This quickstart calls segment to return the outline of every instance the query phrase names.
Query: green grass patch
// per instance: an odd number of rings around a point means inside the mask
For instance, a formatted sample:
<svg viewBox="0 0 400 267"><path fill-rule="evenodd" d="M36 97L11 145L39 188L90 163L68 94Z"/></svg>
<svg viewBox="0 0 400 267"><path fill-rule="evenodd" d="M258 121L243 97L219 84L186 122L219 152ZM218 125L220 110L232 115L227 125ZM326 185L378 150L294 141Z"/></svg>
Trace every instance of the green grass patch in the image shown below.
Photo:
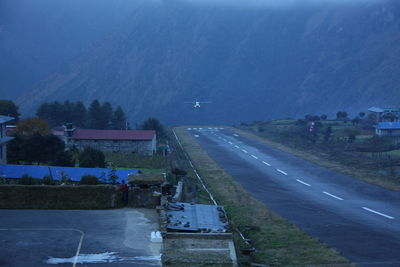
<svg viewBox="0 0 400 267"><path fill-rule="evenodd" d="M387 154L393 156L400 157L400 149L396 150L388 151Z"/></svg>
<svg viewBox="0 0 400 267"><path fill-rule="evenodd" d="M109 153L105 153L106 161L111 163L113 167L120 168L133 168L146 170L148 172L151 170L164 170L163 173L167 167L167 158L160 154L156 154L152 156L147 156L141 155L134 153L124 153L120 152L116 153L111 152Z"/></svg>
<svg viewBox="0 0 400 267"><path fill-rule="evenodd" d="M252 261L261 264L267 264L271 266L305 266L309 265L318 266L324 265L337 266L353 266L350 262L333 249L306 234L269 209L267 206L255 199L240 185L236 182L221 168L215 163L190 135L185 131L186 127L178 127L174 129L190 158L219 204L224 205L229 217L233 229L239 228L247 237L251 238L257 250L252 255ZM236 231L233 231L236 248L239 248L244 245ZM239 261L244 265L249 263L238 250Z"/></svg>

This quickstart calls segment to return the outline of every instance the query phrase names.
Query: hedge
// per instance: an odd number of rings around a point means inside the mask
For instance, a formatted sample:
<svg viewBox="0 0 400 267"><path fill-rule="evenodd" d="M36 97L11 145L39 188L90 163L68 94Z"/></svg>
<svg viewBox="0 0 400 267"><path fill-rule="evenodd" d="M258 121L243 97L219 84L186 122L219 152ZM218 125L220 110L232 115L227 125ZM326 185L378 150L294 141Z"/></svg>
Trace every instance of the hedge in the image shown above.
<svg viewBox="0 0 400 267"><path fill-rule="evenodd" d="M121 193L114 186L108 185L93 185L71 186L28 185L0 185L0 209L101 209L118 208L123 206Z"/></svg>

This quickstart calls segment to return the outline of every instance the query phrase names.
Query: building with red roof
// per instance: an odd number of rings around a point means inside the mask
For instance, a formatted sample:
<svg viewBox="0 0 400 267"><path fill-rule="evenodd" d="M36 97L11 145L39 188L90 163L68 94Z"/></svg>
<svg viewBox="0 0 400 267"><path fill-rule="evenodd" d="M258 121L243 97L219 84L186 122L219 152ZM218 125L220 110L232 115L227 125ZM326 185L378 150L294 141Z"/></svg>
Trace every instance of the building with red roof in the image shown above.
<svg viewBox="0 0 400 267"><path fill-rule="evenodd" d="M63 138L68 147L75 147L81 150L88 146L98 149L105 152L131 152L146 155L153 155L156 150L156 132L152 130L106 130L84 129L77 129L72 127L72 125L64 126L64 134Z"/></svg>

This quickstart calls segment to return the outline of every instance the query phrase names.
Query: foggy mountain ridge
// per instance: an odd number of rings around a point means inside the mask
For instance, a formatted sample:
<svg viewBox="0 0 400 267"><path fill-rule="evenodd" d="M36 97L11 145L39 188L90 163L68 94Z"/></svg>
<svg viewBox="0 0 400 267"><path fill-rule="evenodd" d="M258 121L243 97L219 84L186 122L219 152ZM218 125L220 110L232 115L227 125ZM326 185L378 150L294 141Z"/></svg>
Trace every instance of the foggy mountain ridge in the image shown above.
<svg viewBox="0 0 400 267"><path fill-rule="evenodd" d="M132 121L140 121L149 116L155 116L168 124L223 124L272 118L301 117L308 113L333 115L338 109L352 113L364 111L371 106L400 106L400 5L394 1L353 5L311 5L277 9L265 8L241 8L236 6L190 4L193 0L186 3L180 1L139 3L127 23L111 36L95 44L77 59L38 83L28 92L18 97L17 102L24 113L33 113L42 101L82 100L87 104L96 98L100 101L122 106ZM196 109L183 102L196 100L213 102Z"/></svg>

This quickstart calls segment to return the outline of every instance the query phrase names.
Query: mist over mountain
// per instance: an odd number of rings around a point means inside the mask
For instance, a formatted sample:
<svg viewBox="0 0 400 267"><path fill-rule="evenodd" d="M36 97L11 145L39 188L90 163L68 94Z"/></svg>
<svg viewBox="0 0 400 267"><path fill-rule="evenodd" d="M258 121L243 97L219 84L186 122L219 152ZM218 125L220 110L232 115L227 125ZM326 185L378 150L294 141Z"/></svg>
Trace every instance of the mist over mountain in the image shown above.
<svg viewBox="0 0 400 267"><path fill-rule="evenodd" d="M138 122L149 116L156 116L166 124L231 123L272 118L301 117L308 113L333 114L337 111L358 112L372 106L399 106L400 100L400 4L395 1L353 1L350 5L340 0L324 1L323 5L311 0L299 1L283 1L278 5L269 0L237 1L203 1L198 0L144 1L137 0L130 16L117 31L93 45L78 57L35 85L30 91L19 95L17 102L24 113L33 112L42 101L65 100L90 102L95 99L122 106L132 120ZM183 102L196 100L213 102L196 109Z"/></svg>
<svg viewBox="0 0 400 267"><path fill-rule="evenodd" d="M114 32L125 20L135 6L130 0L45 0L0 0L0 94L10 99L23 93L32 88L32 83L45 78L64 64L68 63L95 42Z"/></svg>

